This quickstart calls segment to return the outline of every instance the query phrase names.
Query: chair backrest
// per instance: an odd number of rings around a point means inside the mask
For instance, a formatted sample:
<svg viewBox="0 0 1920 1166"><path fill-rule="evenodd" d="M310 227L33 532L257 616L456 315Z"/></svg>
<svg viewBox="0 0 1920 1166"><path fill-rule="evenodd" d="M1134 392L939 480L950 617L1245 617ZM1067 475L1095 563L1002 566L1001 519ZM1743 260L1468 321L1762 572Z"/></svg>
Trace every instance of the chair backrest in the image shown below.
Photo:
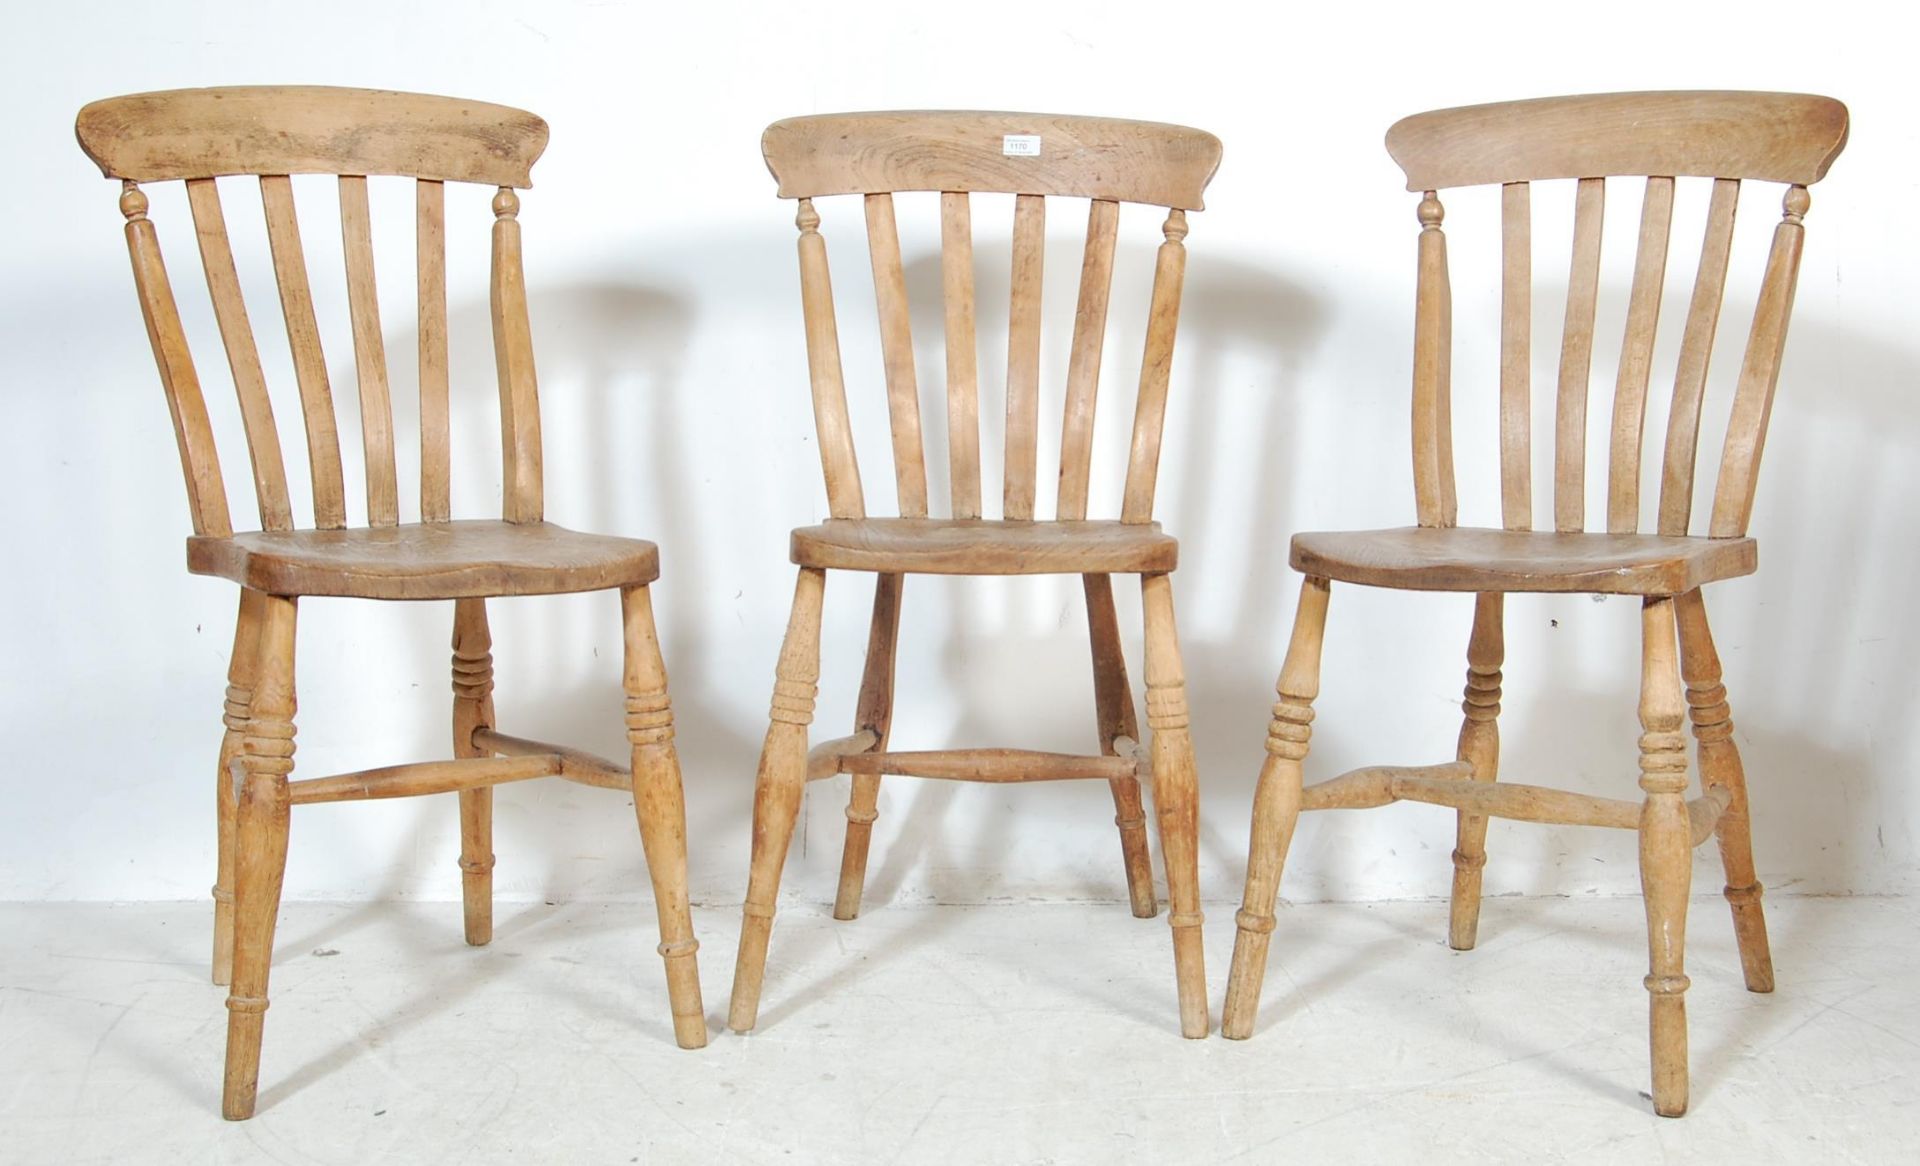
<svg viewBox="0 0 1920 1166"><path fill-rule="evenodd" d="M784 197L797 198L802 296L815 416L831 515L864 517L865 505L846 404L826 253L813 197L862 194L878 312L899 510L905 518L928 515L927 476L906 289L894 207L895 192L938 192L940 203L949 469L953 518L982 517L979 406L970 194L988 192L1014 195L1002 514L1008 520L1034 519L1039 431L1041 293L1047 195L1091 199L1066 384L1057 519L1086 518L1095 407L1121 202L1168 207L1157 257L1122 515L1130 523L1150 520L1185 260L1186 210L1197 210L1222 152L1214 136L1186 127L1112 119L986 112L883 112L802 117L776 122L763 135L763 153Z"/></svg>
<svg viewBox="0 0 1920 1166"><path fill-rule="evenodd" d="M547 124L531 114L501 106L427 95L324 87L232 87L146 93L97 101L80 110L75 128L81 146L106 175L124 183L120 200L140 303L175 426L196 534L229 536L232 525L209 417L141 183L184 180L215 316L240 402L262 530L294 527L279 438L215 180L222 176L257 176L306 433L315 528L346 527L345 490L334 406L294 204L292 174L337 174L345 272L365 455L368 522L375 527L398 523L393 421L375 283L368 176L410 177L415 184L422 519L431 522L450 518L445 183L478 183L498 188L493 197L491 309L502 414L505 519L534 523L543 515L540 428L521 260L517 188L530 187L530 168L547 144Z"/></svg>
<svg viewBox="0 0 1920 1166"><path fill-rule="evenodd" d="M1677 178L1711 180L1705 237L1677 359L1655 528L1665 536L1689 533L1702 400L1727 271L1737 198L1743 181L1786 183L1783 218L1775 230L1734 395L1707 534L1715 538L1745 535L1797 278L1810 185L1823 177L1848 138L1848 110L1830 98L1794 94L1702 91L1629 93L1564 97L1440 110L1405 118L1388 130L1386 146L1421 199L1413 395L1414 468L1419 523L1446 527L1456 523L1450 404L1451 298L1439 189L1480 184L1502 184L1502 288L1499 411L1503 526L1531 530L1531 182L1560 179L1576 180L1573 241L1555 411L1553 529L1584 530L1588 392L1600 271L1602 217L1608 176L1645 176L1644 199L1612 411L1606 530L1620 534L1640 529L1641 444Z"/></svg>

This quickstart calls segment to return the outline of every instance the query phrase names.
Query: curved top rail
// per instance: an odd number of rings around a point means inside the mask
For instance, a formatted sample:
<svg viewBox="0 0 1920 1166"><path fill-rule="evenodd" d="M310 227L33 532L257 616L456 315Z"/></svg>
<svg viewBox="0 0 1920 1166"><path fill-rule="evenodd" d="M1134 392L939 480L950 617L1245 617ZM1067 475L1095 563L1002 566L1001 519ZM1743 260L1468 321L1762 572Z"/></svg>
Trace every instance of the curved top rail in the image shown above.
<svg viewBox="0 0 1920 1166"><path fill-rule="evenodd" d="M1666 91L1567 96L1444 109L1412 115L1392 125L1386 136L1387 149L1406 174L1408 190L1418 191L1479 184L1622 175L1684 176L1751 179L1806 185L1822 178L1847 141L1849 113L1840 101L1816 95L1733 91Z"/></svg>
<svg viewBox="0 0 1920 1166"><path fill-rule="evenodd" d="M1184 126L1097 117L973 111L892 111L801 116L776 122L763 133L762 151L782 197L801 198L839 194L905 191L990 192L1081 197L1201 210L1203 192L1221 161L1221 143L1211 134Z"/></svg>
<svg viewBox="0 0 1920 1166"><path fill-rule="evenodd" d="M139 182L249 174L303 174L393 175L524 188L531 186L530 169L547 145L548 127L540 117L511 107L447 97L389 91L315 86L246 86L160 91L103 99L83 107L75 123L80 145L108 177Z"/></svg>

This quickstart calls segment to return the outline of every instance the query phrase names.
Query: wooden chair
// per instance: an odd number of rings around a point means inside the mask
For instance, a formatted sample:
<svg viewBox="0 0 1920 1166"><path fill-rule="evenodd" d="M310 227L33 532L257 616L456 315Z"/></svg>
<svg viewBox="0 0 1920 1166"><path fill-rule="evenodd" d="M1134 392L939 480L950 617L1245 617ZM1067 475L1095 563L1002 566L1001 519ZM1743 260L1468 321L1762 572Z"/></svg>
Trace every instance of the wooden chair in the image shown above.
<svg viewBox="0 0 1920 1166"><path fill-rule="evenodd" d="M683 794L648 586L659 574L654 544L571 532L543 520L540 425L521 257L518 195L548 138L544 121L520 110L438 96L316 87L178 90L113 98L87 105L77 117L79 144L109 178L118 178L135 283L179 443L194 531L187 544L189 571L231 579L242 587L216 777L219 849L212 979L231 988L223 1115L240 1120L253 1114L272 944L293 805L459 791L466 942L480 946L491 939L491 786L547 775L632 793L656 895L677 1041L699 1048L706 1038L686 889ZM300 596L453 601L453 759L293 781L295 614ZM625 691L631 770L574 750L508 736L496 731L486 598L619 588L626 635ZM504 520L451 521L444 187L451 182L493 186L491 310L503 423ZM246 431L261 530L235 534L208 413L141 183L184 179L205 274ZM367 176L415 178L421 453L419 523L400 522L388 377L375 287ZM313 499L313 530L296 530L280 442L231 247L217 177L257 175L303 416ZM366 473L366 527L349 527L332 389L316 323L290 174L336 174Z"/></svg>
<svg viewBox="0 0 1920 1166"><path fill-rule="evenodd" d="M1151 774L1169 892L1182 1031L1189 1038L1207 1034L1196 854L1197 791L1170 583L1178 546L1150 518L1185 260L1186 211L1195 210L1221 155L1218 140L1195 129L1118 120L1002 113L921 112L832 115L781 120L766 131L762 148L783 197L797 198L801 284L813 402L831 518L792 533L791 558L800 568L757 778L751 871L730 1010L729 1027L744 1033L755 1025L778 883L806 781L848 772L853 782L835 918L852 919L858 912L881 776L887 774L991 782L1084 778L1108 781L1115 804L1133 912L1144 919L1157 913L1138 778ZM1082 574L1092 637L1100 756L1077 756L1008 749L889 752L895 644L905 574L987 575ZM846 405L825 246L813 197L863 195L883 351L899 517L868 517ZM1166 206L1120 521L1087 520L1093 422L1121 202ZM951 518L932 518L894 192L938 192L940 203ZM983 517L970 194L1014 193L1003 500L1000 519ZM1047 195L1091 200L1066 388L1060 480L1054 518L1036 517L1042 266ZM852 735L806 748L817 682L822 593L830 568L877 574L865 671ZM1143 581L1149 744L1140 739L1120 645L1109 576L1137 572Z"/></svg>
<svg viewBox="0 0 1920 1166"><path fill-rule="evenodd" d="M1462 951L1475 944L1488 817L1637 829L1649 934L1653 1103L1660 1115L1683 1114L1688 1094L1682 951L1692 847L1717 836L1748 990L1770 992L1774 981L1751 851L1746 788L1701 586L1755 570L1755 544L1746 531L1799 265L1808 192L1844 147L1849 117L1841 103L1822 97L1770 93L1680 92L1568 97L1444 110L1411 116L1390 128L1386 145L1421 198L1413 390L1413 446L1418 526L1393 530L1296 535L1290 562L1306 575L1271 723L1255 802L1250 859L1223 1024L1226 1037L1249 1037L1257 1010L1282 865L1300 809L1373 807L1404 799L1454 807L1458 814L1449 942ZM1496 782L1503 645L1502 604L1506 592L1578 592L1641 596L1640 802ZM1302 790L1331 581L1380 587L1477 593L1457 758L1434 766L1362 768ZM1501 183L1503 259L1499 404L1503 530L1456 527L1450 400L1451 301L1439 188ZM1775 229L1733 403L1706 533L1689 534L1704 383L1728 266L1735 207L1743 180L1785 183L1784 218ZM1531 182L1575 178L1574 239L1556 398L1553 530L1535 531L1530 485ZM1605 531L1586 531L1584 448L1606 178L1648 174L1613 406ZM1642 533L1642 433L1677 178L1711 179L1704 243L1680 347L1652 533ZM1682 725L1690 713L1704 791L1689 801Z"/></svg>

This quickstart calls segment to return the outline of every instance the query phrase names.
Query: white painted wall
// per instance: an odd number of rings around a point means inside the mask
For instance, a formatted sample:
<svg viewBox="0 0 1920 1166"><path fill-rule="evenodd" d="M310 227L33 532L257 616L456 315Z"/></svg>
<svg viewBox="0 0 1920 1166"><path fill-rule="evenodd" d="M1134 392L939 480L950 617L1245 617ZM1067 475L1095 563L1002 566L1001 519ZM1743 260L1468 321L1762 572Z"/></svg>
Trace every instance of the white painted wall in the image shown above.
<svg viewBox="0 0 1920 1166"><path fill-rule="evenodd" d="M1565 92L1687 86L1827 91L1851 102L1855 142L1814 196L1807 258L1758 511L1763 571L1710 592L1755 797L1761 874L1777 890L1880 893L1912 888L1917 864L1915 530L1916 187L1907 44L1875 5L1352 6L1039 4L371 4L345 1L313 9L234 3L32 5L10 14L0 79L12 137L0 310L7 424L0 429L10 564L0 588L6 812L0 816L0 898L196 898L212 878L212 767L234 588L181 570L186 516L169 426L132 296L111 187L74 148L69 126L83 101L125 91L237 82L339 83L465 94L533 108L555 131L524 212L546 425L549 515L562 523L658 540L667 572L656 590L686 765L696 899L733 903L744 891L752 771L791 585L785 532L825 511L808 409L790 221L756 154L759 128L784 114L889 107L1033 108L1186 121L1220 135L1227 158L1194 233L1159 514L1184 543L1177 586L1204 787L1203 874L1210 899L1237 897L1251 789L1298 579L1285 568L1286 536L1298 528L1404 524L1413 514L1406 437L1415 207L1379 142L1394 117L1434 106ZM896 743L1087 747L1093 719L1078 586L1071 581L914 582L908 589ZM1121 897L1119 856L1105 790L1085 785L1003 789L894 781L882 795L870 900ZM1507 774L1633 797L1635 616L1631 601L1522 597L1510 603ZM310 775L444 752L449 608L320 601L302 609L300 770ZM1450 756L1470 601L1342 590L1335 595L1312 771ZM616 602L604 595L496 605L503 727L620 752ZM456 897L452 799L301 810L286 885L294 898ZM499 793L498 888L510 898L647 895L626 799L559 783L528 783ZM1361 898L1444 894L1453 819L1426 807L1307 819L1285 881L1288 896ZM1482 191L1449 200L1458 282L1457 440L1464 519L1494 522L1494 199ZM498 504L490 350L485 332L485 192L455 202L456 508L481 517ZM1629 836L1496 825L1488 892L1625 893L1637 883ZM873 497L888 481L877 357L856 207L822 205L838 265L849 374ZM1125 215L1098 490L1114 506L1154 236L1150 213ZM225 437L239 437L180 192L156 187L153 204ZM829 589L820 735L845 731L865 632L866 580L837 575ZM376 192L388 333L401 415L412 404L409 203ZM1778 193L1755 189L1746 203L1713 390L1725 402ZM785 886L809 900L832 895L845 778L812 787ZM233 190L229 206L285 424L297 417L257 213ZM353 396L330 193L301 185L337 392ZM1570 191L1540 198L1537 384L1551 384ZM981 209L982 369L1002 368L1005 220ZM938 416L937 271L924 229L908 254L929 416ZM1077 215L1055 212L1049 297L1070 319ZM1629 258L1638 186L1615 183L1607 260L1616 287ZM1670 361L1693 259L1676 259L1661 352ZM1684 187L1676 255L1696 237L1704 193ZM250 512L243 455L230 444L225 468L238 513ZM1056 409L1066 347L1058 318L1045 355ZM1120 608L1138 677L1138 592L1126 586ZM1595 415L1604 416L1615 354L1600 345ZM1698 884L1718 887L1707 849Z"/></svg>

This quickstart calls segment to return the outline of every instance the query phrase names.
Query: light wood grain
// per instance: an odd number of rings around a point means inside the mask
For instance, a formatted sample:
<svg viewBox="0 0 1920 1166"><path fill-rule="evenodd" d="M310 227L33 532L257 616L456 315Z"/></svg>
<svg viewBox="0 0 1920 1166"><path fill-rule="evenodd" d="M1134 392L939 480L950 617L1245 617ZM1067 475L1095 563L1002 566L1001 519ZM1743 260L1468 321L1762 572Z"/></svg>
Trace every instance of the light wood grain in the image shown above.
<svg viewBox="0 0 1920 1166"><path fill-rule="evenodd" d="M1722 179L1714 181L1703 245L1677 363L1674 390L1669 410L1658 523L1659 534L1682 535L1688 533L1693 497L1700 418L1710 357L1715 339L1728 267L1740 182Z"/></svg>
<svg viewBox="0 0 1920 1166"><path fill-rule="evenodd" d="M781 875L805 785L807 761L807 727L811 723L818 689L821 611L826 571L802 567L798 577L792 611L777 666L770 720L755 781L751 866L729 1009L728 1027L739 1034L751 1031L756 1024L765 975L767 950Z"/></svg>
<svg viewBox="0 0 1920 1166"><path fill-rule="evenodd" d="M319 804L355 800L375 800L456 792L469 793L484 787L559 774L559 759L548 756L467 759L401 764L294 782L288 787L291 805ZM463 835L462 870L469 874L483 874L490 870L491 850L481 850L478 857L469 856ZM485 944L490 928L484 931L468 930L468 943Z"/></svg>
<svg viewBox="0 0 1920 1166"><path fill-rule="evenodd" d="M688 1048L705 1041L686 904L684 814L665 678L645 585L658 576L658 552L650 542L579 534L542 522L538 411L515 196L506 185L494 190L492 317L501 378L506 521L451 522L445 181L471 178L520 185L546 137L543 122L503 107L409 95L293 88L197 91L108 100L83 110L77 132L98 161L143 175L183 178L216 320L236 386L265 530L234 534L207 412L143 190L123 181L120 201L140 304L177 434L195 534L187 543L189 570L228 577L243 586L229 670L220 753L212 975L231 989L222 1113L235 1120L251 1116L257 1103L263 1012L291 805L456 792L460 807L460 863L466 941L481 945L492 939L492 784L547 775L632 794L654 883L677 1041ZM426 761L292 783L295 602L301 595L454 600L452 761ZM616 588L623 590L631 767L495 731L486 598ZM377 303L368 173L413 178L422 429L421 524L398 524L397 473L381 317ZM258 174L276 285L301 399L318 530L293 530L283 457L215 174ZM348 530L337 425L289 173L335 173L367 466L369 527Z"/></svg>
<svg viewBox="0 0 1920 1166"><path fill-rule="evenodd" d="M479 734L494 729L492 642L484 598L456 599L451 641L452 745L455 759L491 758L493 753L477 742ZM461 853L460 860L465 936L470 945L481 946L492 938L492 872L496 861L492 848L492 786L484 785L460 790ZM559 776L562 768L559 757L540 772Z"/></svg>
<svg viewBox="0 0 1920 1166"><path fill-rule="evenodd" d="M1039 412L1039 378L1043 266L1045 247L1045 199L1037 195L1016 195L1013 232L1007 379L1003 503L1003 518L1022 522L1033 519L1036 488Z"/></svg>
<svg viewBox="0 0 1920 1166"><path fill-rule="evenodd" d="M894 573L993 575L1128 573L1171 570L1177 565L1178 543L1155 523L1099 521L1032 523L985 520L839 519L791 532L791 558L797 565Z"/></svg>
<svg viewBox="0 0 1920 1166"><path fill-rule="evenodd" d="M120 199L135 284L152 349L172 419L186 485L193 532L199 536L224 537L233 531L220 464L204 399L152 221L147 217L148 199L136 186L127 182Z"/></svg>
<svg viewBox="0 0 1920 1166"><path fill-rule="evenodd" d="M883 774L994 782L1090 778L1109 783L1133 911L1142 918L1157 913L1139 782L1153 778L1168 869L1182 1030L1192 1037L1207 1032L1197 895L1197 797L1167 573L1177 562L1177 543L1151 522L1185 265L1186 216L1218 161L1218 144L1210 136L1176 127L1040 115L908 112L792 118L769 127L762 144L783 196L800 199L803 298L815 411L832 518L792 532L790 557L803 568L757 783L754 846L729 1025L744 1032L758 1020L775 897L803 784L842 772L853 774L835 917L858 915ZM890 749L899 588L909 573L986 575L1076 573L1084 576L1093 653L1099 755L1086 756L991 748ZM831 295L812 199L833 194L861 194L866 209L896 470L900 470L901 517L866 517L858 496ZM1158 252L1119 522L1088 519L1095 409L1117 248L1119 201L1148 197L1167 209ZM903 268L905 201L915 190L939 194L950 518L933 513L910 459L924 456ZM1059 494L1053 519L1037 514L1042 421L1047 195L1091 198L1061 428ZM999 519L984 519L973 213L1006 204L973 193L1012 196L1003 472ZM806 750L805 730L818 673L819 593L827 569L872 571L879 577L855 732ZM1108 575L1139 572L1149 593L1151 744L1142 745L1133 715ZM1019 156L1006 134L1039 134L1039 156Z"/></svg>
<svg viewBox="0 0 1920 1166"><path fill-rule="evenodd" d="M618 763L581 749L506 734L487 728L475 730L472 743L486 754L516 757L533 756L550 756L557 761L559 768L556 776L577 784L632 793L631 765Z"/></svg>
<svg viewBox="0 0 1920 1166"><path fill-rule="evenodd" d="M1502 261L1500 415L1500 459L1503 528L1510 530L1528 530L1532 528L1531 463L1532 402L1531 397L1532 260L1531 241L1531 195L1528 183L1508 183L1502 186Z"/></svg>
<svg viewBox="0 0 1920 1166"><path fill-rule="evenodd" d="M243 298L218 191L212 178L186 182L202 263L237 394L251 458L261 525L267 530L287 530L293 525L279 440L265 380Z"/></svg>
<svg viewBox="0 0 1920 1166"><path fill-rule="evenodd" d="M1203 131L1157 123L1092 117L992 112L909 111L813 115L786 119L769 126L762 138L762 152L784 198L885 191L1005 192L1138 202L1190 210L1202 209L1201 195L1220 162L1219 141ZM1008 135L1039 137L1038 156L1016 156L1008 153Z"/></svg>
<svg viewBox="0 0 1920 1166"><path fill-rule="evenodd" d="M223 708L223 736L216 763L217 876L212 892L215 903L211 969L212 983L224 986L231 982L234 946L234 918L239 790L233 778L233 763L241 755L259 663L259 639L266 597L255 591L241 590L228 670L228 681Z"/></svg>
<svg viewBox="0 0 1920 1166"><path fill-rule="evenodd" d="M852 754L886 750L891 728L898 635L904 577L898 573L877 575L865 665L855 714L855 733L835 757L835 772L846 770L845 761ZM846 814L847 830L843 847L841 873L834 906L835 919L850 920L858 916L881 782L879 772L855 772ZM817 747L808 758L809 780L813 779Z"/></svg>
<svg viewBox="0 0 1920 1166"><path fill-rule="evenodd" d="M1504 596L1496 591L1477 595L1468 649L1468 669L1461 707L1463 720L1456 749L1457 760L1470 764L1472 781L1491 784L1498 776L1500 747L1497 719L1500 709L1504 636ZM1470 805L1460 805L1456 825L1456 845L1451 858L1455 868L1450 900L1449 945L1455 950L1470 950L1476 943L1484 865L1487 815Z"/></svg>
<svg viewBox="0 0 1920 1166"><path fill-rule="evenodd" d="M951 511L956 519L977 518L982 514L982 497L975 305L970 198L964 192L950 192L941 194L943 303L948 421Z"/></svg>
<svg viewBox="0 0 1920 1166"><path fill-rule="evenodd" d="M105 99L82 108L75 125L80 145L107 177L143 182L240 174L325 174L392 175L525 187L531 185L530 170L547 143L547 123L530 113L504 106L432 95L316 86L239 86L152 92Z"/></svg>
<svg viewBox="0 0 1920 1166"><path fill-rule="evenodd" d="M870 194L864 198L870 257L879 318L899 508L902 517L923 517L928 513L926 476L909 308L892 194Z"/></svg>
<svg viewBox="0 0 1920 1166"><path fill-rule="evenodd" d="M227 1000L228 1020L221 1114L229 1120L244 1120L254 1114L274 935L287 853L289 818L288 777L293 768L296 699L294 681L296 602L291 598L268 597L261 601L252 700L239 754L231 764L237 804L235 856L235 929L232 974Z"/></svg>
<svg viewBox="0 0 1920 1166"><path fill-rule="evenodd" d="M1724 893L1731 907L1746 987L1754 993L1768 993L1774 989L1774 973L1761 898L1764 890L1755 873L1747 787L1741 755L1733 737L1732 715L1722 680L1722 665L1713 641L1702 594L1695 590L1675 598L1682 672L1702 783L1709 793L1725 794L1725 808L1714 826L1726 879Z"/></svg>
<svg viewBox="0 0 1920 1166"><path fill-rule="evenodd" d="M1649 176L1646 183L1626 327L1615 390L1609 464L1608 531L1628 534L1639 529L1640 472L1646 398L1665 274L1675 184L1671 177Z"/></svg>
<svg viewBox="0 0 1920 1166"><path fill-rule="evenodd" d="M1688 1052L1684 994L1689 985L1683 964L1686 917L1691 878L1691 825L1686 810L1687 764L1684 748L1685 705L1679 675L1675 605L1671 598L1648 598L1643 605L1643 659L1640 704L1640 786L1645 796L1639 821L1641 878L1647 918L1650 966L1645 985L1649 993L1653 1106L1661 1116L1680 1116L1688 1107Z"/></svg>
<svg viewBox="0 0 1920 1166"><path fill-rule="evenodd" d="M846 403L829 268L824 241L818 231L820 219L809 200L802 199L796 217L806 343L818 442L826 481L830 512L834 518L859 518L865 515L865 505Z"/></svg>
<svg viewBox="0 0 1920 1166"><path fill-rule="evenodd" d="M283 175L263 175L259 182L280 302L302 406L313 494L314 525L325 530L346 527L343 469L332 392L315 313L290 179Z"/></svg>
<svg viewBox="0 0 1920 1166"><path fill-rule="evenodd" d="M1412 411L1414 480L1419 521L1423 527L1449 527L1455 523L1453 471L1451 452L1451 292L1445 236L1443 232L1444 208L1433 191L1428 191L1416 210L1421 227L1418 243L1418 280L1416 289Z"/></svg>
<svg viewBox="0 0 1920 1166"><path fill-rule="evenodd" d="M1154 806L1167 891L1182 1035L1190 1039L1204 1038L1211 1029L1206 993L1198 867L1198 829L1199 795L1190 731L1184 674L1176 628L1170 575L1142 574L1141 581L1145 626L1145 705L1152 736L1150 746Z"/></svg>
<svg viewBox="0 0 1920 1166"><path fill-rule="evenodd" d="M1556 403L1554 519L1557 532L1576 532L1584 529L1586 426L1592 346L1598 295L1605 191L1604 178L1582 178L1578 185L1575 206L1573 251L1569 274Z"/></svg>
<svg viewBox="0 0 1920 1166"><path fill-rule="evenodd" d="M1377 531L1303 533L1294 537L1289 561L1296 570L1340 581L1413 590L1535 592L1577 592L1675 595L1711 581L1753 573L1757 566L1757 546L1751 539L1705 539L1654 535L1497 531L1488 529L1411 527Z"/></svg>
<svg viewBox="0 0 1920 1166"><path fill-rule="evenodd" d="M1184 240L1189 231L1183 210L1170 210L1162 228L1164 241L1158 249L1138 391L1121 516L1124 523L1149 522L1156 489L1174 344L1179 318L1186 260Z"/></svg>
<svg viewBox="0 0 1920 1166"><path fill-rule="evenodd" d="M503 518L510 523L539 523L544 516L543 457L538 398L523 264L518 195L508 187L500 187L494 196L490 288L490 305L500 402L503 460Z"/></svg>
<svg viewBox="0 0 1920 1166"><path fill-rule="evenodd" d="M1103 754L1125 757L1120 743L1140 740L1109 575L1096 573L1083 575L1083 590L1087 607L1094 680L1097 726ZM1112 778L1110 783L1131 905L1136 918L1150 918L1158 913L1145 828L1146 823L1139 778L1136 774Z"/></svg>
<svg viewBox="0 0 1920 1166"><path fill-rule="evenodd" d="M1087 517L1095 412L1111 288L1120 204L1107 200L1091 201L1067 377L1056 518L1075 521Z"/></svg>
<svg viewBox="0 0 1920 1166"><path fill-rule="evenodd" d="M1656 175L1754 179L1806 184L1820 180L1847 142L1847 108L1831 98L1803 94L1711 91L1671 91L1553 97L1431 111L1400 120L1387 133L1387 149L1406 173L1409 192L1488 183L1630 175Z"/></svg>
<svg viewBox="0 0 1920 1166"><path fill-rule="evenodd" d="M422 179L416 182L416 300L418 377L421 455L420 488L421 521L428 522L447 521L451 516L450 485L451 474L444 183Z"/></svg>
<svg viewBox="0 0 1920 1166"><path fill-rule="evenodd" d="M1223 1014L1222 1034L1229 1039L1246 1039L1253 1034L1275 920L1274 910L1284 865L1303 802L1303 761L1309 752L1330 588L1328 579L1310 576L1302 584L1285 659L1278 680L1265 743L1266 756L1256 785L1243 904L1236 915L1236 938Z"/></svg>
<svg viewBox="0 0 1920 1166"><path fill-rule="evenodd" d="M1252 1033L1274 920L1272 906L1299 810L1382 806L1405 799L1452 807L1458 816L1449 943L1463 949L1476 943L1487 818L1634 828L1638 834L1649 943L1651 1098L1656 1114L1678 1116L1688 1108L1684 935L1693 846L1718 838L1747 988L1770 992L1774 980L1752 851L1746 786L1717 654L1707 627L1701 585L1755 571L1758 548L1746 535L1804 237L1808 184L1824 173L1846 140L1846 108L1828 98L1752 93L1651 93L1550 99L1416 114L1389 131L1389 148L1422 199L1413 414L1417 527L1295 535L1289 562L1306 575L1262 769L1223 1031L1232 1038ZM1516 591L1642 596L1640 802L1498 781L1503 594ZM1457 761L1426 767L1370 766L1303 788L1299 763L1308 749L1328 579L1398 589L1478 592ZM1500 463L1502 531L1454 526L1445 372L1451 335L1438 188L1477 183L1502 184ZM1734 396L1708 538L1688 535L1707 371L1728 273L1740 182L1757 178L1789 183ZM1531 204L1543 179L1574 179L1575 226L1556 407L1554 532L1531 532L1530 451ZM1646 178L1609 432L1606 534L1586 531L1585 498L1588 384L1598 298L1604 181L1611 175ZM1679 350L1654 534L1640 532L1642 446L1675 203L1693 175L1712 178L1702 248ZM1705 788L1689 799L1683 722L1690 714Z"/></svg>
<svg viewBox="0 0 1920 1166"><path fill-rule="evenodd" d="M397 482L392 415L383 333L376 289L367 181L364 176L344 175L338 180L346 274L366 470L368 523L373 526L390 526L397 523Z"/></svg>
<svg viewBox="0 0 1920 1166"><path fill-rule="evenodd" d="M1751 518L1760 465L1794 298L1804 239L1802 220L1811 202L1804 186L1789 187L1783 201L1784 217L1775 230L1726 433L1709 532L1714 539L1744 536Z"/></svg>
<svg viewBox="0 0 1920 1166"><path fill-rule="evenodd" d="M624 686L627 735L630 747L634 804L654 895L660 938L656 951L664 961L676 1042L683 1049L703 1048L708 1040L696 960L699 945L693 934L687 878L686 817L680 767L675 747L672 711L649 590L643 585L621 589L624 637Z"/></svg>
<svg viewBox="0 0 1920 1166"><path fill-rule="evenodd" d="M658 577L658 550L650 542L578 533L546 522L517 524L486 520L327 531L260 532L222 538L196 537L188 541L188 569L196 574L215 575L270 594L346 596L379 599L439 599L576 592L640 584Z"/></svg>

